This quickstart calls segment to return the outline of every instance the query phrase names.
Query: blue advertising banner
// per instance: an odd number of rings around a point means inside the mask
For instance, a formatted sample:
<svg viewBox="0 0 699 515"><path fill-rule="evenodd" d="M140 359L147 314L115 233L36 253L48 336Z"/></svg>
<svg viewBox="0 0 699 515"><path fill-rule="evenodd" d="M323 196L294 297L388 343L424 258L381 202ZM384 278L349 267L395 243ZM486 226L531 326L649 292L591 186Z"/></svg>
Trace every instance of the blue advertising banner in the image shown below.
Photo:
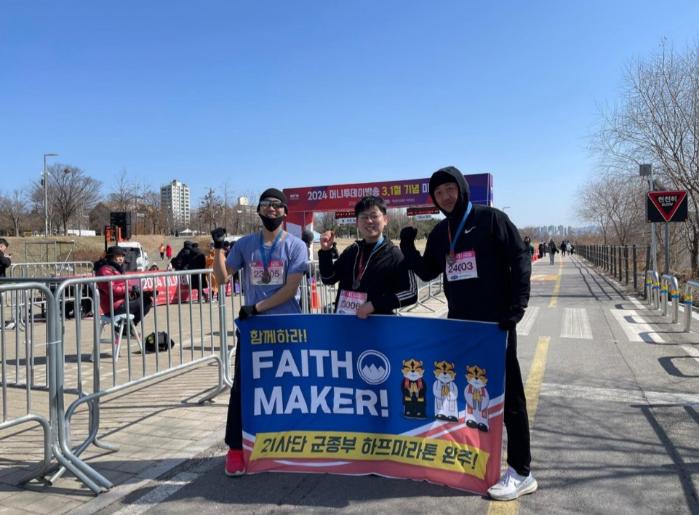
<svg viewBox="0 0 699 515"><path fill-rule="evenodd" d="M372 474L425 480L482 494L497 481L500 471L503 416L506 333L491 323L413 317L373 316L363 321L352 315L281 315L257 316L237 323L240 330L244 451L248 472L287 471L351 474Z"/></svg>

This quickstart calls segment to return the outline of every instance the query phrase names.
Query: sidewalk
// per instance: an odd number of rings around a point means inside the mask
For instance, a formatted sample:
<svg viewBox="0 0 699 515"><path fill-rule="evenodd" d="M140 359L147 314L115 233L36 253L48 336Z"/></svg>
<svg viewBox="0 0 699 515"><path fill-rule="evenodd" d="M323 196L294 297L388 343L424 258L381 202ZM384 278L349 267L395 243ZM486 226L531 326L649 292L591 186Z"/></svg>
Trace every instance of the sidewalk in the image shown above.
<svg viewBox="0 0 699 515"><path fill-rule="evenodd" d="M127 485L135 486L144 480L156 478L185 460L193 457L223 439L228 398L227 392L222 393L211 403L200 405L195 402L199 393L211 387L218 368L206 364L159 381L155 381L105 398L102 403L100 431L101 441L120 446L117 452L108 451L92 446L80 457L115 484L115 490ZM28 424L0 432L2 455L0 463L0 513L65 513L96 499L91 491L68 472L52 486L33 481L21 489L17 483L28 469L42 460L42 431L34 425ZM85 434L86 410L74 416L73 441L79 443Z"/></svg>

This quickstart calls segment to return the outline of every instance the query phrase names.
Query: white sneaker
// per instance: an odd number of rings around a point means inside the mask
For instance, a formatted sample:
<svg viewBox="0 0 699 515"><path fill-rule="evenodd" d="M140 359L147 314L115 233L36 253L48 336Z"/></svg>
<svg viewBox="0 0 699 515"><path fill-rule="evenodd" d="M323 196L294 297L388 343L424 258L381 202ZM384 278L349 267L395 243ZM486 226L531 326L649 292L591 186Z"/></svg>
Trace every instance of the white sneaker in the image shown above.
<svg viewBox="0 0 699 515"><path fill-rule="evenodd" d="M537 482L531 473L527 476L520 475L509 466L497 483L488 489L489 496L495 500L504 501L514 500L523 495L532 493L536 491L538 487Z"/></svg>

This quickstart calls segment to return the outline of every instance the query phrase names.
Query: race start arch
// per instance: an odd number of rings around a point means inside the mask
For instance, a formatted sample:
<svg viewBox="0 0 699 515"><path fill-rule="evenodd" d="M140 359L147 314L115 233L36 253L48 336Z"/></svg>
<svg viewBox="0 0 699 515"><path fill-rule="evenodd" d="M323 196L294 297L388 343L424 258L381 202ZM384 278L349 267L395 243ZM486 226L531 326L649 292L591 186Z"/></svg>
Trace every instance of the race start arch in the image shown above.
<svg viewBox="0 0 699 515"><path fill-rule="evenodd" d="M314 213L320 212L353 210L355 205L362 197L370 195L379 196L383 198L388 208L407 208L434 207L429 192L429 178L419 179L309 187L283 189L288 201L287 231L299 236L304 228L312 228ZM493 176L489 173L464 175L470 187L471 201L475 204L492 206L493 198Z"/></svg>

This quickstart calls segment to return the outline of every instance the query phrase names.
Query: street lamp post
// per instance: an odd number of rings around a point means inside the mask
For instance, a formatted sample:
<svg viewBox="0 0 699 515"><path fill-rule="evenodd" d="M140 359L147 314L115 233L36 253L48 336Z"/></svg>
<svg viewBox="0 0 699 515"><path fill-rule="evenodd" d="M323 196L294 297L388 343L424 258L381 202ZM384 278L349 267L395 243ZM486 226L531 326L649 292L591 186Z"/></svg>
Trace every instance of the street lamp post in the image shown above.
<svg viewBox="0 0 699 515"><path fill-rule="evenodd" d="M59 155L55 153L48 153L43 155L43 178L44 200L44 218L45 226L44 237L48 237L48 178L47 161L47 157L54 157Z"/></svg>

